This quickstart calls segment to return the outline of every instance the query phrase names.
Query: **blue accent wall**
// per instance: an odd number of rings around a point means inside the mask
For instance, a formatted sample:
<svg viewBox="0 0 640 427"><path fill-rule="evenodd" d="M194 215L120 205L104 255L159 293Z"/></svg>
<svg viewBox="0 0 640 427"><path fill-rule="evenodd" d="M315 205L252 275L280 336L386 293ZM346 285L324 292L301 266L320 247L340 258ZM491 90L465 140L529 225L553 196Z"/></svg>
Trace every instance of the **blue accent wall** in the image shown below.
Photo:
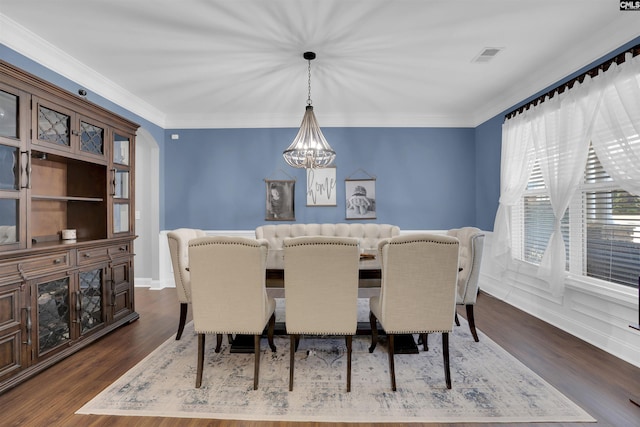
<svg viewBox="0 0 640 427"><path fill-rule="evenodd" d="M475 226L484 230L493 230L495 215L497 210L500 193L500 173L501 151L502 125L504 119L503 115L495 117L479 126L475 130L475 148L476 156L475 161L476 173L475 177L476 183L476 192L475 196L476 210Z"/></svg>
<svg viewBox="0 0 640 427"><path fill-rule="evenodd" d="M293 140L298 129L175 129L167 131L165 175L166 181L166 229L187 226L209 229L252 229L265 222L266 186L263 179L295 179L295 222L345 222L345 178L360 179L367 178L367 173L376 177L376 203L377 219L368 221L397 224L404 229L446 229L475 223L475 154L473 129L413 128L324 128L323 133L336 152L337 206L306 206L306 175L304 170L291 168L283 161L282 152ZM179 140L170 140L170 134L179 134Z"/></svg>

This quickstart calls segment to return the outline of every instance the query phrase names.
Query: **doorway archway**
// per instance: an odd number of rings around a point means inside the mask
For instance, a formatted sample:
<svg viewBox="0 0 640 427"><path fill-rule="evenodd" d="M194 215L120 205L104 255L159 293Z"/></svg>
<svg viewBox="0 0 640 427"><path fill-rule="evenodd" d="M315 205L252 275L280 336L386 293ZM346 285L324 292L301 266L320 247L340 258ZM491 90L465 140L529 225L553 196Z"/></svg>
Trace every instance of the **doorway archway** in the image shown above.
<svg viewBox="0 0 640 427"><path fill-rule="evenodd" d="M134 242L135 260L135 285L154 287L154 283L158 283L159 278L159 146L154 137L145 128L139 128L136 135L135 158L135 229L138 236Z"/></svg>

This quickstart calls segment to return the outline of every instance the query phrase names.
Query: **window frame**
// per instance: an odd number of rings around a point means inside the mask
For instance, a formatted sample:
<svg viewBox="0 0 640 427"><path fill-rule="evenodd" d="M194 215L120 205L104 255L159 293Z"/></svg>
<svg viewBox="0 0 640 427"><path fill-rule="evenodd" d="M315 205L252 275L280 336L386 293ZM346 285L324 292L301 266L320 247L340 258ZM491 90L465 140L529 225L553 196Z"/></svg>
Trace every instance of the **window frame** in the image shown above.
<svg viewBox="0 0 640 427"><path fill-rule="evenodd" d="M585 166L585 177L580 183L569 204L565 217L568 234L565 239L567 254L567 267L566 271L568 280L566 284L583 289L589 287L599 290L596 294L600 295L603 288L627 296L638 292L638 281L634 285L615 282L587 275L587 193L609 191L624 191L613 178L609 177L602 181L588 182L586 178L589 161ZM546 186L530 188L530 183L535 182L536 167L534 167L529 178L529 183L521 195L519 203L512 208L510 225L512 232L512 253L515 262L536 267L540 264L525 258L526 243L525 224L525 218L526 214L525 201L527 197L536 196L549 196ZM595 155L594 148L590 146L590 155ZM638 270L640 275L640 264L638 264Z"/></svg>

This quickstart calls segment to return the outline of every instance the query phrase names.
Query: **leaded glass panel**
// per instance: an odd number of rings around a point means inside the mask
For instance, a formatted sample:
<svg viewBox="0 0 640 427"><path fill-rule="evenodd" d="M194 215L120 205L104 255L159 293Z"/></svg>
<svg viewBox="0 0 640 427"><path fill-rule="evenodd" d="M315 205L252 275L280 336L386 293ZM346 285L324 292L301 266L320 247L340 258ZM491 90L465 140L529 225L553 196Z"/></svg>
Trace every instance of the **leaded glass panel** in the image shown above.
<svg viewBox="0 0 640 427"><path fill-rule="evenodd" d="M70 116L42 106L39 106L38 123L38 139L60 145L70 146Z"/></svg>
<svg viewBox="0 0 640 427"><path fill-rule="evenodd" d="M84 333L102 324L102 282L103 269L98 269L79 273L80 285L81 311L81 333Z"/></svg>
<svg viewBox="0 0 640 427"><path fill-rule="evenodd" d="M86 152L100 155L104 155L104 129L82 121L80 123L81 132L80 143L80 150Z"/></svg>
<svg viewBox="0 0 640 427"><path fill-rule="evenodd" d="M69 277L39 284L38 287L38 317L39 339L39 352L42 353L54 348L70 339L70 318L69 295Z"/></svg>

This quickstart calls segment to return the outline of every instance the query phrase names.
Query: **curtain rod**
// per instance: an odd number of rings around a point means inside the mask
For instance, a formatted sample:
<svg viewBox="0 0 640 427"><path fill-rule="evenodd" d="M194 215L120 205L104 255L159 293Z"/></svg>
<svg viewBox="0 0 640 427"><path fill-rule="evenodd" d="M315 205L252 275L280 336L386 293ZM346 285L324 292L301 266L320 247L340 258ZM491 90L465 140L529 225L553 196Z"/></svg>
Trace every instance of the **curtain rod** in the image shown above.
<svg viewBox="0 0 640 427"><path fill-rule="evenodd" d="M593 78L598 74L600 70L607 70L612 63L620 64L624 62L626 53L632 53L633 57L640 55L640 44L639 44L607 60L572 79L537 97L533 100L513 110L505 115L505 119L509 119L533 106L537 105L545 100L547 96L551 99L556 93L561 94L567 89L572 87L576 81L581 83L587 75Z"/></svg>

